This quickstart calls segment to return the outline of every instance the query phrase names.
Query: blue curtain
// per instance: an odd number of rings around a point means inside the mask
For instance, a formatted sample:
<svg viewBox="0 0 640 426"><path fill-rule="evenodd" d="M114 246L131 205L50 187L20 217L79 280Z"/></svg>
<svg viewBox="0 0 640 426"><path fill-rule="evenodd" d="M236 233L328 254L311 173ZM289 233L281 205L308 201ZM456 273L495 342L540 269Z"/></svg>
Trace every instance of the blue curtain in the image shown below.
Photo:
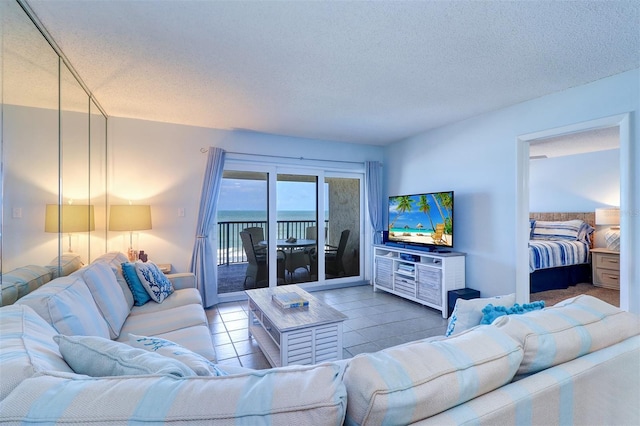
<svg viewBox="0 0 640 426"><path fill-rule="evenodd" d="M382 243L383 220L382 183L382 178L381 171L382 165L377 161L367 161L365 164L365 179L367 191L368 207L370 222L374 230L374 236L373 240L374 244L378 244Z"/></svg>
<svg viewBox="0 0 640 426"><path fill-rule="evenodd" d="M223 173L225 157L225 150L211 146L208 151L208 159L202 187L202 191L196 233L195 243L191 260L190 271L195 274L197 286L202 296L204 307L214 306L218 301L217 292L217 262L216 245L212 244L212 238L209 237L210 231L215 229L217 205Z"/></svg>

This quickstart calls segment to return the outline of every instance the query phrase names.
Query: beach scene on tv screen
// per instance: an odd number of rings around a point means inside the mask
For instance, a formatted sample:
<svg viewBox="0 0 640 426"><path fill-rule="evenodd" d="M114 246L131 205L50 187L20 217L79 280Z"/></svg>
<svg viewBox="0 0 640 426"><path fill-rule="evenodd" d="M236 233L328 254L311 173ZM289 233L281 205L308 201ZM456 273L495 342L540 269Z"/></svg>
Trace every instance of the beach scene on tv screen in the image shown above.
<svg viewBox="0 0 640 426"><path fill-rule="evenodd" d="M453 232L452 216L453 212L453 192L441 192L437 193L389 197L389 240L411 244L437 245L451 247L453 242L452 236Z"/></svg>

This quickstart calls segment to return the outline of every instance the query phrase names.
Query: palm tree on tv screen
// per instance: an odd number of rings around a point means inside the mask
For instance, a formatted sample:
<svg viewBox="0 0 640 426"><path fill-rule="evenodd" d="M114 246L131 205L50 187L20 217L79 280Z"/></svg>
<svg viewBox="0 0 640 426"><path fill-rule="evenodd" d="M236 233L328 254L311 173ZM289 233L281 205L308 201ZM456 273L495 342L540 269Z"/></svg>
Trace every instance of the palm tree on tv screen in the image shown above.
<svg viewBox="0 0 640 426"><path fill-rule="evenodd" d="M391 200L393 204L397 204L397 209L396 207L397 214L391 223L390 228L393 228L396 221L401 215L403 213L407 211L411 211L412 207L412 201L409 196L399 196L397 197L393 197Z"/></svg>
<svg viewBox="0 0 640 426"><path fill-rule="evenodd" d="M418 209L427 215L428 218L431 225L431 229L435 231L435 227L431 218L430 214L431 207L427 199L426 195L421 195L419 198L418 205Z"/></svg>
<svg viewBox="0 0 640 426"><path fill-rule="evenodd" d="M452 216L453 200L450 192L442 192L432 195L435 201L439 211L443 219L443 223L445 224L445 234L452 234ZM441 207L446 211L443 213Z"/></svg>

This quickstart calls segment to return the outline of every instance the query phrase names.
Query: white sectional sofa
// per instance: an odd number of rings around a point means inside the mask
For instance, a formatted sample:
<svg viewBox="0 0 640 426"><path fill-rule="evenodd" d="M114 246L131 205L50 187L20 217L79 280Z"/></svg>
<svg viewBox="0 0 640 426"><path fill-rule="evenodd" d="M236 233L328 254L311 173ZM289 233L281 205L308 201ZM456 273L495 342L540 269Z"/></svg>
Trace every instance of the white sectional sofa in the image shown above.
<svg viewBox="0 0 640 426"><path fill-rule="evenodd" d="M149 302L143 306L127 306L128 312L118 334L115 319L121 307L98 306L104 302L92 284L88 267L68 277L55 279L11 305L0 308L0 422L10 424L37 423L81 424L96 423L123 424L174 422L197 424L345 425L410 424L640 424L640 319L590 296L580 296L544 310L498 318L490 325L477 326L450 337L421 340L345 360L310 366L292 366L263 370L235 369L206 377L175 370L174 357L154 358L165 362L167 368L154 372L116 374L101 376L81 374L71 368L73 353L66 353L61 342L100 330L100 342L128 342L128 334L163 337L213 361L214 354L204 312L193 287L176 291L162 303ZM181 288L180 281L190 282L189 274L177 277L175 288ZM118 256L99 260L117 267ZM92 320L82 319L87 310L93 311ZM64 306L75 306L66 312Z"/></svg>

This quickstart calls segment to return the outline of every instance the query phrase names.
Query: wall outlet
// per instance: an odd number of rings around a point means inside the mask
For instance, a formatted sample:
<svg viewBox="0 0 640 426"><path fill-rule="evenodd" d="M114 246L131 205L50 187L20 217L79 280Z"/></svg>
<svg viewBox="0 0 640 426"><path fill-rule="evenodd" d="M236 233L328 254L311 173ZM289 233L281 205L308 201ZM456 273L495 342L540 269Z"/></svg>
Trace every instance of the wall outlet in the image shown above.
<svg viewBox="0 0 640 426"><path fill-rule="evenodd" d="M13 208L12 211L12 218L22 218L22 208Z"/></svg>
<svg viewBox="0 0 640 426"><path fill-rule="evenodd" d="M185 209L183 208L179 208L178 211L178 217L185 217Z"/></svg>

